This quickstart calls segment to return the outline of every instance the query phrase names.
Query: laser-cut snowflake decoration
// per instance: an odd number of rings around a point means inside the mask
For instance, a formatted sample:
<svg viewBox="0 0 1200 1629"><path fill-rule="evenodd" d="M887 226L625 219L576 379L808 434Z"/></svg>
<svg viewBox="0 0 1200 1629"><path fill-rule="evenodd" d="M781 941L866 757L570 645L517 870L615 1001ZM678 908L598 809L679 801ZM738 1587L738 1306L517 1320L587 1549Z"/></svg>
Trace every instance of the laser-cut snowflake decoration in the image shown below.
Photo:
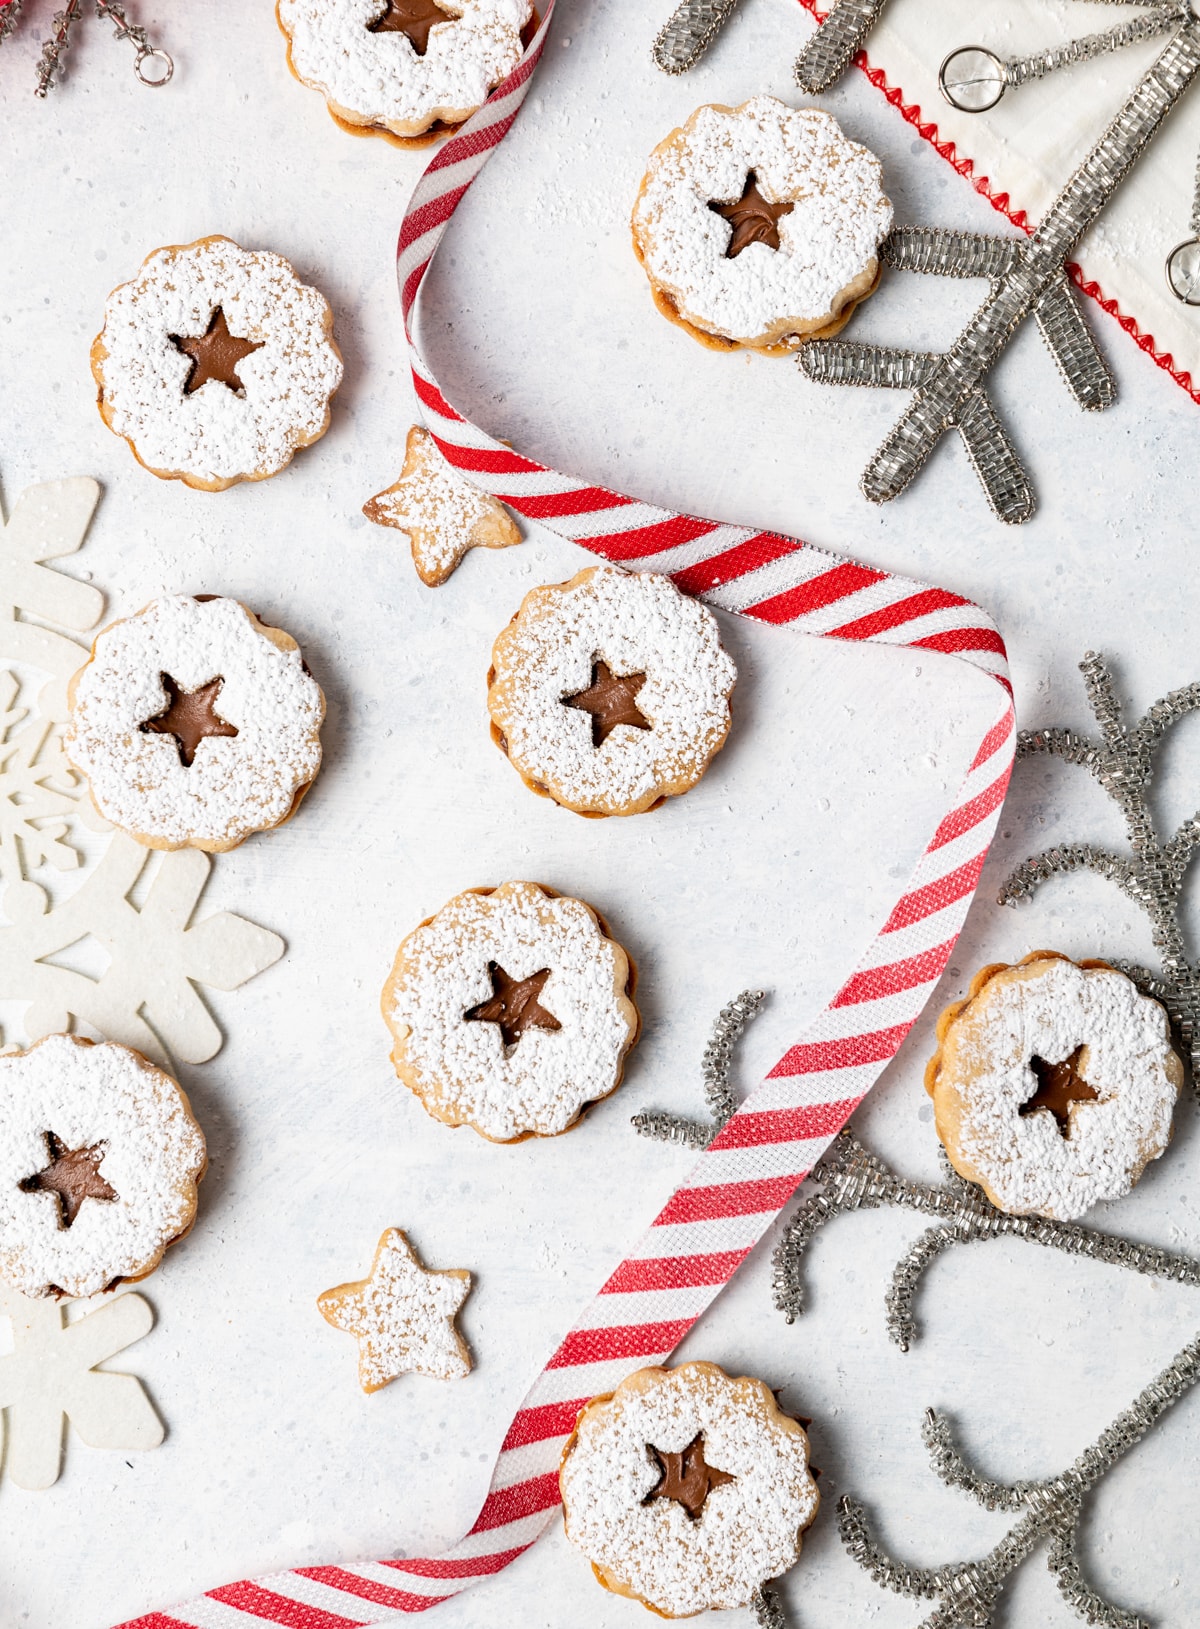
<svg viewBox="0 0 1200 1629"><path fill-rule="evenodd" d="M153 1313L147 1301L134 1291L115 1296L79 1317L70 1317L63 1301L29 1299L0 1283L0 1319L9 1322L14 1348L0 1359L0 1425L4 1469L15 1484L30 1491L51 1487L60 1474L65 1421L88 1447L127 1450L155 1449L164 1439L164 1429L139 1380L132 1375L102 1371L96 1367L143 1337L153 1326Z"/></svg>
<svg viewBox="0 0 1200 1629"><path fill-rule="evenodd" d="M12 672L0 672L0 882L20 881L25 870L44 865L63 872L79 866L80 854L66 839L68 828L64 816L77 813L86 797L81 781L61 751L61 725L44 717L29 718L26 709L15 705L20 686Z"/></svg>
<svg viewBox="0 0 1200 1629"><path fill-rule="evenodd" d="M11 666L0 665L0 911L0 986L4 999L27 1004L22 1024L28 1040L78 1025L137 1048L160 1063L207 1061L221 1046L221 1034L197 987L232 990L279 959L285 946L279 936L227 910L196 918L199 901L213 865L210 856L188 849L156 855L123 833L114 833L82 884L67 896L48 873L69 871L79 864L78 827L110 831L61 753L60 732L66 717L67 682L87 658L87 650L70 635L93 627L103 610L104 596L96 587L56 570L48 562L79 550L99 496L99 485L88 477L33 486L22 493L0 535L0 661L47 674L30 712L20 705L19 678ZM107 963L101 971L84 972L79 965L84 944ZM131 896L147 883L141 903Z"/></svg>
<svg viewBox="0 0 1200 1629"><path fill-rule="evenodd" d="M0 987L8 998L30 1002L23 1024L30 1039L70 1028L76 1020L165 1064L164 1047L177 1059L198 1064L212 1057L221 1046L222 1035L195 987L198 983L230 991L279 960L285 944L277 935L225 910L192 922L213 861L198 850L186 849L163 854L141 908L128 898L153 857L124 833L115 833L97 867L74 894L52 906L45 890L29 880L10 884L0 898L9 926L0 926ZM98 979L52 961L82 941L97 943L110 962Z"/></svg>

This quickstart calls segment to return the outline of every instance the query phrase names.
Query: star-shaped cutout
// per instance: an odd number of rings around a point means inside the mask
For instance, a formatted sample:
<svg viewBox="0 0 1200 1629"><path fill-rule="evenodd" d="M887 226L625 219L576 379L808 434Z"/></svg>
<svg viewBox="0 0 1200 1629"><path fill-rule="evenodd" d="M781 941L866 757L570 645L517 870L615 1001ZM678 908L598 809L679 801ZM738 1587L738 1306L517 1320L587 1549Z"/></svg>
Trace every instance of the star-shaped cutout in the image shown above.
<svg viewBox="0 0 1200 1629"><path fill-rule="evenodd" d="M585 689L563 698L564 705L590 713L592 718L593 747L600 748L615 728L625 724L644 731L653 728L637 706L636 699L647 677L644 672L620 676L613 674L606 662L597 657L593 665L591 684Z"/></svg>
<svg viewBox="0 0 1200 1629"><path fill-rule="evenodd" d="M106 1151L104 1143L72 1149L51 1130L45 1134L50 1164L40 1171L22 1180L19 1186L25 1193L48 1192L57 1196L61 1227L69 1230L73 1225L86 1198L110 1203L120 1196L100 1174L99 1168Z"/></svg>
<svg viewBox="0 0 1200 1629"><path fill-rule="evenodd" d="M1060 1135L1069 1140L1071 1129L1071 1104L1075 1102L1090 1102L1099 1100L1099 1093L1086 1082L1080 1072L1080 1062L1083 1049L1082 1044L1066 1059L1053 1065L1036 1056L1031 1059L1031 1068L1038 1083L1037 1089L1033 1096L1019 1106L1019 1116L1024 1117L1047 1109L1056 1121Z"/></svg>
<svg viewBox="0 0 1200 1629"><path fill-rule="evenodd" d="M416 572L427 586L438 586L449 578L471 548L505 548L522 542L520 530L501 503L457 474L441 455L427 429L413 425L407 435L405 457L401 475L394 484L369 500L362 511L374 523L394 527L408 534Z"/></svg>
<svg viewBox="0 0 1200 1629"><path fill-rule="evenodd" d="M264 342L255 342L230 334L223 307L219 305L215 308L206 333L199 336L169 336L176 348L191 359L192 365L184 385L185 394L191 395L211 380L217 381L236 393L244 393L244 388L237 371L240 363L263 347Z"/></svg>
<svg viewBox="0 0 1200 1629"><path fill-rule="evenodd" d="M794 202L771 203L759 190L756 172L752 169L747 176L745 188L740 198L732 202L709 201L708 208L728 221L733 231L724 257L733 259L752 243L762 243L775 252L781 248L778 220L794 211Z"/></svg>
<svg viewBox="0 0 1200 1629"><path fill-rule="evenodd" d="M457 20L441 7L436 0L388 0L386 8L380 16L366 26L371 33L397 32L406 34L418 56L424 56L428 49L430 31L436 25Z"/></svg>
<svg viewBox="0 0 1200 1629"><path fill-rule="evenodd" d="M443 1379L461 1378L472 1369L471 1354L453 1321L471 1287L471 1274L466 1270L434 1271L424 1268L402 1229L392 1228L382 1233L369 1277L327 1290L318 1297L318 1308L329 1324L356 1336L359 1348L358 1373L361 1387L367 1394L381 1388L404 1372L416 1372Z"/></svg>
<svg viewBox="0 0 1200 1629"><path fill-rule="evenodd" d="M544 968L521 980L513 979L497 962L487 963L493 989L492 996L463 1013L465 1020L491 1022L500 1026L503 1043L506 1049L515 1047L526 1029L537 1028L555 1031L562 1027L558 1019L540 1004L540 996L551 970Z"/></svg>
<svg viewBox="0 0 1200 1629"><path fill-rule="evenodd" d="M651 1446L650 1451L661 1468L661 1476L657 1484L646 1497L646 1502L658 1498L670 1499L682 1505L692 1520L699 1519L711 1490L736 1481L735 1477L709 1465L705 1459L703 1433L699 1433L681 1452L667 1452Z"/></svg>
<svg viewBox="0 0 1200 1629"><path fill-rule="evenodd" d="M209 738L238 737L239 730L216 713L215 704L224 682L223 677L219 676L191 691L183 691L168 673L162 672L160 678L168 699L166 709L139 725L142 732L175 736L182 767L191 768L200 743Z"/></svg>

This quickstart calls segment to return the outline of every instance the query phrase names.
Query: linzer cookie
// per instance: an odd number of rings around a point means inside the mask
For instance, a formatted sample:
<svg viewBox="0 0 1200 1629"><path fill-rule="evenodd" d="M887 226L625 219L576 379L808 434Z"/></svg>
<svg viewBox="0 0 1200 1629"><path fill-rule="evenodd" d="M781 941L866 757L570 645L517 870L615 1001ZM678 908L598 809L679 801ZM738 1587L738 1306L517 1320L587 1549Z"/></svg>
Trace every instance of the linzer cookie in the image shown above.
<svg viewBox="0 0 1200 1629"><path fill-rule="evenodd" d="M533 589L494 645L488 697L493 736L530 788L568 808L590 816L629 815L651 809L696 785L727 737L736 669L721 645L716 619L705 606L678 591L666 576L593 566L564 583Z"/></svg>
<svg viewBox="0 0 1200 1629"><path fill-rule="evenodd" d="M288 66L301 83L321 92L336 123L352 132L386 135L401 145L422 145L464 122L518 63L524 48L523 33L534 16L531 0L277 0L277 20L288 41Z"/></svg>
<svg viewBox="0 0 1200 1629"><path fill-rule="evenodd" d="M152 849L193 847L215 853L237 847L251 833L278 827L293 814L319 771L324 698L291 635L263 623L235 599L168 595L103 631L70 688L70 719L63 746L72 764L86 776L99 813Z"/></svg>
<svg viewBox="0 0 1200 1629"><path fill-rule="evenodd" d="M98 1044L67 1034L55 1034L24 1051L0 1055L0 1279L29 1296L89 1297L125 1280L143 1278L157 1266L167 1246L187 1233L196 1217L197 1185L207 1167L205 1141L179 1084L132 1049L112 1043Z"/></svg>
<svg viewBox="0 0 1200 1629"><path fill-rule="evenodd" d="M938 1022L938 1050L926 1069L926 1086L933 1099L937 1131L957 1172L981 1186L999 1210L1070 1221L1097 1204L1124 1195L1170 1143L1174 1106L1183 1081L1183 1066L1170 1044L1167 1016L1160 1003L1142 995L1130 978L1101 961L1074 962L1053 952L1038 950L1016 965L995 964L977 973L966 999L947 1008Z"/></svg>
<svg viewBox="0 0 1200 1629"><path fill-rule="evenodd" d="M881 163L869 150L846 139L833 116L813 108L794 109L764 94L733 108L718 104L702 106L654 150L633 211L633 242L660 311L704 344L719 349L747 348L771 354L789 354L807 339L835 335L878 284L878 246L891 227L893 209L882 189Z"/></svg>
<svg viewBox="0 0 1200 1629"><path fill-rule="evenodd" d="M467 553L475 547L504 548L521 543L521 533L503 505L459 475L443 460L427 430L415 425L408 431L404 464L398 481L365 503L363 513L374 523L396 528L408 534L416 573L428 587L439 586L451 576Z"/></svg>
<svg viewBox="0 0 1200 1629"><path fill-rule="evenodd" d="M392 1057L397 1073L433 1117L453 1126L468 1125L493 1142L558 1135L576 1122L588 1104L612 1093L621 1082L626 1057L641 1026L633 996L636 973L625 951L609 937L604 922L587 904L526 881L461 893L402 941L382 996L382 1012L395 1040Z"/></svg>
<svg viewBox="0 0 1200 1629"><path fill-rule="evenodd" d="M649 1366L630 1375L613 1392L594 1398L582 1411L562 1456L560 1480L566 1535L587 1557L598 1580L610 1591L638 1600L662 1617L686 1617L709 1609L749 1607L763 1584L787 1571L801 1555L802 1535L816 1517L820 1497L809 1464L808 1437L800 1422L782 1413L770 1388L757 1379L728 1377L716 1364L694 1361L673 1369Z"/></svg>
<svg viewBox="0 0 1200 1629"><path fill-rule="evenodd" d="M90 352L100 412L109 428L126 440L138 461L158 476L212 492L225 489L240 481L264 479L281 471L297 451L322 437L330 420L330 399L342 379L342 361L332 335L332 314L323 294L298 280L290 264L276 253L246 251L224 236L211 236L190 244L157 249L147 257L135 278L115 289L106 302L104 325Z"/></svg>

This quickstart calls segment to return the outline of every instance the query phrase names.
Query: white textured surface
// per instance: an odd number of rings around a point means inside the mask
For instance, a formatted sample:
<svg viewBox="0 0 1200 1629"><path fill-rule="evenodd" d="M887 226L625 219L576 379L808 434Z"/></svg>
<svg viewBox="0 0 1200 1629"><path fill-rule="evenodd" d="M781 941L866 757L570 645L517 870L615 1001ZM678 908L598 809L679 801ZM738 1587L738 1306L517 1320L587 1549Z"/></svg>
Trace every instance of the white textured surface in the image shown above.
<svg viewBox="0 0 1200 1629"><path fill-rule="evenodd" d="M62 472L94 473L106 487L89 543L66 565L116 589L108 615L130 613L164 590L231 592L300 639L331 698L324 772L294 823L217 861L207 898L287 931L289 957L244 990L215 998L230 1041L212 1064L182 1072L214 1157L195 1230L144 1288L159 1322L129 1357L169 1424L163 1449L131 1460L70 1444L64 1478L44 1495L0 1485L0 1620L16 1629L96 1629L251 1571L441 1545L470 1526L511 1413L549 1350L689 1166L687 1153L638 1140L627 1121L638 1108L698 1109L698 1058L721 1003L749 984L772 991L738 1058L743 1083L774 1063L885 913L994 709L992 687L941 658L845 648L719 619L739 671L738 728L699 787L650 816L585 822L530 795L488 739L484 683L492 640L532 585L564 579L591 558L542 534L514 550L473 554L443 589L423 590L391 535L361 519L360 504L395 476L412 413L391 264L400 214L422 159L337 132L320 101L289 77L270 8L213 0L203 7L139 8L179 58L170 88L143 91L107 30L84 18L69 82L40 105L30 93L45 7L32 6L0 52L7 236L0 268L0 470L5 496ZM651 500L786 531L978 597L1006 630L1024 722L1090 725L1074 663L1090 645L1121 657L1121 688L1140 707L1198 673L1192 513L1198 409L1103 316L1092 312L1122 392L1110 413L1076 414L1032 328L1019 334L995 387L1043 494L1039 517L1015 532L992 521L959 445L943 445L908 498L876 511L857 493L857 474L903 405L896 394L815 388L785 361L712 355L656 315L628 241L628 216L648 151L701 102L792 94L791 63L811 25L792 0L749 0L701 69L667 81L647 58L666 0L566 0L526 112L455 221L429 291L430 351L447 391L522 450ZM988 1471L1009 1478L1057 1473L1200 1326L1198 1294L1011 1242L965 1247L938 1262L920 1299L925 1335L907 1356L887 1344L881 1305L892 1263L923 1222L883 1211L837 1222L813 1251L811 1312L789 1329L770 1308L767 1253L757 1252L683 1351L783 1386L785 1406L810 1415L825 1502L788 1589L803 1624L912 1629L921 1606L883 1593L844 1557L828 1513L842 1490L869 1499L894 1549L919 1563L981 1555L1007 1527L931 1477L918 1436L924 1406L944 1406ZM502 1149L434 1124L394 1079L377 997L399 937L461 888L525 874L595 902L639 962L647 1026L623 1088L568 1137ZM145 476L97 417L86 356L107 294L148 242L187 241L212 229L275 246L332 299L348 366L329 434L277 479L211 496ZM977 909L937 1001L962 994L975 967L1038 947L1153 959L1144 918L1096 878L1057 883L1020 914L989 903L1007 865L1056 840L1124 841L1117 816L1084 772L1037 761L1022 767ZM314 1303L390 1224L407 1226L424 1258L478 1274L462 1323L479 1366L453 1388L410 1376L367 1399ZM1200 1400L1190 1399L1119 1469L1092 1500L1083 1550L1098 1584L1166 1629L1191 1629L1200 1616L1196 1486ZM488 1585L434 1611L436 1629L647 1629L643 1609L603 1593L559 1535ZM998 217L858 75L823 103L882 158L898 218L994 230ZM1200 1253L1195 1114L1185 1105L1172 1149L1102 1222ZM862 1129L904 1170L935 1175L935 1137L919 1074L933 1043L931 1014L861 1114ZM848 332L928 348L950 340L983 289L899 275L889 278ZM1173 827L1200 803L1200 723L1165 746L1160 815ZM1013 1585L1004 1629L1066 1629L1077 1624L1035 1559Z"/></svg>
<svg viewBox="0 0 1200 1629"><path fill-rule="evenodd" d="M683 316L707 331L751 344L811 331L840 312L851 286L875 270L877 246L891 225L892 210L881 186L879 160L861 145L847 141L833 118L810 109L795 111L775 97L760 96L735 109L703 106L675 137L648 158L647 179L634 210L634 229L651 281L674 296ZM708 208L711 201L732 202L741 198L749 172L755 173L762 196L772 203L792 202L793 207L777 221L779 247L751 242L731 260L727 252L734 228Z"/></svg>

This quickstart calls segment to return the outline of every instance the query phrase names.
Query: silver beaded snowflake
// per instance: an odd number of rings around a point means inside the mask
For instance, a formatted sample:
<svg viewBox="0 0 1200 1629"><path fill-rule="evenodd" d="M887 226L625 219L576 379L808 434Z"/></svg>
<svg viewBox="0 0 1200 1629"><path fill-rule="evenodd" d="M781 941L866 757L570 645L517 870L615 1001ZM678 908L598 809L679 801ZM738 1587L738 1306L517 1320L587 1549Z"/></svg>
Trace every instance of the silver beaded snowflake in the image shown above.
<svg viewBox="0 0 1200 1629"><path fill-rule="evenodd" d="M153 88L166 84L171 79L174 69L173 59L163 50L151 44L145 27L129 22L121 0L93 0L96 18L114 23L116 40L131 42L135 51L134 72L141 83ZM72 30L83 16L84 0L68 0L66 7L54 14L51 34L43 43L35 80L35 95L42 99L61 76L64 56L71 42ZM0 0L0 44L15 30L26 0Z"/></svg>

